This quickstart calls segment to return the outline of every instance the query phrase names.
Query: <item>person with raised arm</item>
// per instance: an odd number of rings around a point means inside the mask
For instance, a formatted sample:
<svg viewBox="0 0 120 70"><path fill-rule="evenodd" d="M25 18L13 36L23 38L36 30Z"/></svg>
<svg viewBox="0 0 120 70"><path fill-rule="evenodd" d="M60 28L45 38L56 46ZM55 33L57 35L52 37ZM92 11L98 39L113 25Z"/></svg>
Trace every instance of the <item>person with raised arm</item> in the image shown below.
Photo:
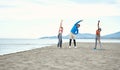
<svg viewBox="0 0 120 70"><path fill-rule="evenodd" d="M62 48L62 37L63 29L62 24L63 20L61 20L60 25L58 32L58 42L57 47Z"/></svg>
<svg viewBox="0 0 120 70"><path fill-rule="evenodd" d="M73 39L74 44L74 48L77 48L76 43L76 39L75 41L76 36L79 32L78 28L80 27L80 24L78 24L84 20L79 20L79 21L75 23L70 32L70 33L69 46L70 49L71 47L71 43Z"/></svg>
<svg viewBox="0 0 120 70"><path fill-rule="evenodd" d="M100 24L100 20L98 20L98 22L97 27L98 27L96 31L96 35L95 42L95 48L94 49L98 48L97 47L97 41L99 41L100 48L102 48L102 46L100 36L101 29L99 25Z"/></svg>

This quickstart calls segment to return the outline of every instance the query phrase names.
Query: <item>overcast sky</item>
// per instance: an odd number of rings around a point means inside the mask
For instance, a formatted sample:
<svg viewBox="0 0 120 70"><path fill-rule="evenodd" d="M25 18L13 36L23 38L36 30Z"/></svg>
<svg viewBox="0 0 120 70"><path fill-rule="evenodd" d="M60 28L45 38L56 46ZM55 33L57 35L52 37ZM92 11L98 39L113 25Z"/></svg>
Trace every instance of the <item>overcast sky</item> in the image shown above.
<svg viewBox="0 0 120 70"><path fill-rule="evenodd" d="M79 29L79 32L82 33L90 33L95 34L95 32L97 28L97 21L100 20L101 20L101 22L100 26L102 29L101 35L104 35L120 31L120 0L0 0L0 38L37 38L45 36L50 36L57 35L60 22L61 19L63 19L63 24L64 30L63 35L66 35L70 33L70 30L74 23L81 19L85 20L79 24L81 24L81 26Z"/></svg>

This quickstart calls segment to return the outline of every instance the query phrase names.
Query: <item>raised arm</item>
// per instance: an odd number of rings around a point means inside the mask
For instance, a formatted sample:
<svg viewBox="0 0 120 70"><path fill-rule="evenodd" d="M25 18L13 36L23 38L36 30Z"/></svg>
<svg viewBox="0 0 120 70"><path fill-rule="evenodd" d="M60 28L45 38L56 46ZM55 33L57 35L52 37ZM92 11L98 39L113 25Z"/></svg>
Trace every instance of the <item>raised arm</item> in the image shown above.
<svg viewBox="0 0 120 70"><path fill-rule="evenodd" d="M58 33L62 33L63 31L63 29L62 24L63 20L61 20L59 29Z"/></svg>
<svg viewBox="0 0 120 70"><path fill-rule="evenodd" d="M79 21L74 24L76 25L84 20L79 20Z"/></svg>
<svg viewBox="0 0 120 70"><path fill-rule="evenodd" d="M98 28L101 28L99 26L100 20L98 20Z"/></svg>
<svg viewBox="0 0 120 70"><path fill-rule="evenodd" d="M61 20L60 25L61 28L62 26L62 24L63 20Z"/></svg>

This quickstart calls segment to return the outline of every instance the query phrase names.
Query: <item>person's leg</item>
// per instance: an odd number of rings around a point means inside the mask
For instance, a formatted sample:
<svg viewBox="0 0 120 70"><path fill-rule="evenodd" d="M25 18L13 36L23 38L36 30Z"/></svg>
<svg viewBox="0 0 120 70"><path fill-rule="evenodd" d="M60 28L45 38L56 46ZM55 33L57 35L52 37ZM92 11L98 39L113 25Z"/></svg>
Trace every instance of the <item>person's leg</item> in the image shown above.
<svg viewBox="0 0 120 70"><path fill-rule="evenodd" d="M95 48L93 49L96 49L97 45L97 37L96 35L95 42Z"/></svg>
<svg viewBox="0 0 120 70"><path fill-rule="evenodd" d="M69 46L71 46L72 39L69 39Z"/></svg>
<svg viewBox="0 0 120 70"><path fill-rule="evenodd" d="M73 39L74 47L77 48L76 45L76 35L73 34Z"/></svg>
<svg viewBox="0 0 120 70"><path fill-rule="evenodd" d="M62 48L62 34L60 34L60 42L59 45L60 43L60 48Z"/></svg>
<svg viewBox="0 0 120 70"><path fill-rule="evenodd" d="M59 40L57 46L58 48L59 46Z"/></svg>
<svg viewBox="0 0 120 70"><path fill-rule="evenodd" d="M74 47L76 48L76 41L77 40L73 39L74 43Z"/></svg>
<svg viewBox="0 0 120 70"><path fill-rule="evenodd" d="M58 42L57 47L60 47L60 35L58 33Z"/></svg>
<svg viewBox="0 0 120 70"><path fill-rule="evenodd" d="M99 43L101 49L102 47L102 45L99 37Z"/></svg>
<svg viewBox="0 0 120 70"><path fill-rule="evenodd" d="M69 48L71 48L71 44L73 36L71 32L70 35L69 44Z"/></svg>
<svg viewBox="0 0 120 70"><path fill-rule="evenodd" d="M60 44L60 48L62 48L62 40L61 38Z"/></svg>

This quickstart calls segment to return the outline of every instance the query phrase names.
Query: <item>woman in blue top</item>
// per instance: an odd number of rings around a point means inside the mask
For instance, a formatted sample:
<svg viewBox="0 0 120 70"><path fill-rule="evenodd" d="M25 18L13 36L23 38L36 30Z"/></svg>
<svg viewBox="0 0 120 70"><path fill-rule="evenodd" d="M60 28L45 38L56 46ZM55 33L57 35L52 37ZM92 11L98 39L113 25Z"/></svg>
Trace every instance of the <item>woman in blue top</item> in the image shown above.
<svg viewBox="0 0 120 70"><path fill-rule="evenodd" d="M80 24L77 23L79 23L83 21L84 20L79 20L79 21L75 23L71 30L70 34L69 47L70 49L71 47L72 38L73 40L74 44L74 48L78 48L76 46L76 39L75 41L76 36L79 32L78 28L80 27Z"/></svg>

